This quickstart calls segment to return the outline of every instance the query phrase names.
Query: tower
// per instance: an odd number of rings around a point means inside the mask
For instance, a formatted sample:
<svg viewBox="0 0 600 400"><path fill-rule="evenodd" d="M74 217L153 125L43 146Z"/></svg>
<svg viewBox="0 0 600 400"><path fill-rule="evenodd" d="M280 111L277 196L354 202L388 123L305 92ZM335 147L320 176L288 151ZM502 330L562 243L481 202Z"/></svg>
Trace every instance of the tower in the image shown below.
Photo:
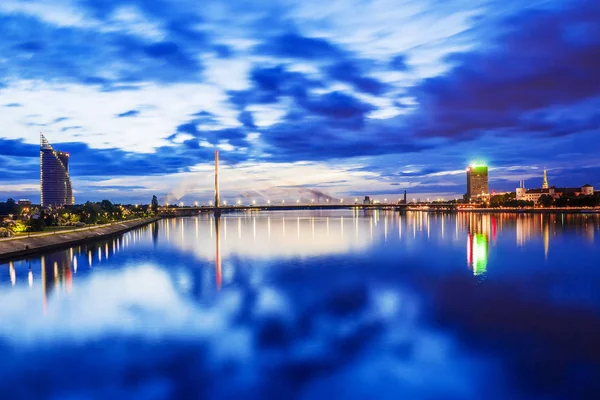
<svg viewBox="0 0 600 400"><path fill-rule="evenodd" d="M488 167L485 165L473 165L468 167L466 171L467 177L467 198L470 200L487 196L489 194L488 177Z"/></svg>
<svg viewBox="0 0 600 400"><path fill-rule="evenodd" d="M40 183L41 203L42 207L50 206L59 207L66 205L73 205L74 201L73 196L72 186L69 174L69 153L54 150L51 145L44 136L40 132Z"/></svg>
<svg viewBox="0 0 600 400"><path fill-rule="evenodd" d="M549 187L548 183L547 174L546 168L544 168L543 178L543 182L542 189L548 189Z"/></svg>
<svg viewBox="0 0 600 400"><path fill-rule="evenodd" d="M216 150L215 153L215 207L220 207L219 182L218 171L219 161L218 150Z"/></svg>

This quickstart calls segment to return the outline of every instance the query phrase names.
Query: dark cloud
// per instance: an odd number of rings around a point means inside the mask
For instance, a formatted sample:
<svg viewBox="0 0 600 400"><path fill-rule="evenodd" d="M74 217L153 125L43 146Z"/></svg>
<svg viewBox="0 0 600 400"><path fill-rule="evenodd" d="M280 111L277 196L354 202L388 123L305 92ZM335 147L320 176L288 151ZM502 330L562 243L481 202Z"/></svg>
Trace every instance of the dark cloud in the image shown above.
<svg viewBox="0 0 600 400"><path fill-rule="evenodd" d="M273 67L256 67L250 73L250 81L253 85L252 89L241 91L229 91L230 101L239 108L242 109L251 104L266 104L278 102L281 97L286 96L293 98L304 98L309 90L324 87L323 83L310 78L303 74L298 72L291 72L284 65L280 65Z"/></svg>
<svg viewBox="0 0 600 400"><path fill-rule="evenodd" d="M75 130L82 129L82 126L69 126L61 128L61 132L66 132L70 130Z"/></svg>
<svg viewBox="0 0 600 400"><path fill-rule="evenodd" d="M340 57L345 54L342 50L325 39L307 37L297 33L286 33L267 40L256 48L257 53L278 57L321 61L324 59L332 59Z"/></svg>
<svg viewBox="0 0 600 400"><path fill-rule="evenodd" d="M189 148L201 148L199 141L205 141L216 147L221 142L227 142L232 145L238 147L242 147L247 145L247 133L245 129L241 128L218 129L204 130L199 129L198 125L204 123L204 119L207 116L203 116L179 125L176 129L176 132L168 137L167 140L175 141L178 133L183 133L191 135L195 138L183 141L183 145Z"/></svg>
<svg viewBox="0 0 600 400"><path fill-rule="evenodd" d="M397 71L406 71L408 70L407 59L406 55L401 54L396 56L391 59L389 65L390 69Z"/></svg>
<svg viewBox="0 0 600 400"><path fill-rule="evenodd" d="M471 139L491 130L504 129L507 133L538 132L554 136L572 133L585 126L592 128L600 116L597 110L582 126L567 127L556 121L531 119L532 112L554 107L569 107L574 104L596 96L600 93L600 27L600 4L590 1L576 1L570 9L528 11L502 22L501 32L506 32L490 45L479 51L454 55L448 61L456 66L448 74L428 79L414 90L421 107L421 118L414 121L420 136L442 136L460 140Z"/></svg>
<svg viewBox="0 0 600 400"><path fill-rule="evenodd" d="M139 115L141 111L137 110L130 110L116 115L117 118L131 117L135 117Z"/></svg>
<svg viewBox="0 0 600 400"><path fill-rule="evenodd" d="M162 42L160 43L156 43L145 47L145 52L152 57L159 58L167 58L174 55L178 53L179 47L175 43L171 42Z"/></svg>
<svg viewBox="0 0 600 400"><path fill-rule="evenodd" d="M306 110L312 113L338 119L359 117L363 118L365 114L374 109L374 107L355 98L346 94L339 92L333 92L320 96L316 96L308 98L302 98L299 102Z"/></svg>
<svg viewBox="0 0 600 400"><path fill-rule="evenodd" d="M367 72L369 69L367 62L358 60L345 60L347 61L338 62L327 68L327 73L331 79L348 83L353 86L356 90L374 95L383 95L389 88L384 84L376 79L367 76Z"/></svg>
<svg viewBox="0 0 600 400"><path fill-rule="evenodd" d="M23 42L15 45L14 48L19 51L31 52L35 52L42 51L44 48L44 44L40 42L34 41L26 41L28 42Z"/></svg>
<svg viewBox="0 0 600 400"><path fill-rule="evenodd" d="M239 122L243 124L245 128L250 129L256 129L256 124L255 126L254 118L252 113L248 111L242 111L239 116L238 118Z"/></svg>
<svg viewBox="0 0 600 400"><path fill-rule="evenodd" d="M178 33L171 30L163 42L150 42L137 36L121 32L104 32L72 26L66 27L57 27L35 18L19 14L0 14L0 23L1 29L0 52L11 59L0 72L0 82L9 79L39 79L47 81L59 81L74 82L90 85L97 85L109 90L116 86L138 82L154 81L158 83L199 81L203 69L197 57L199 53L213 51L205 47L207 43L189 39L181 39ZM112 73L110 78L104 76L109 69ZM31 40L34 36L39 39Z"/></svg>
<svg viewBox="0 0 600 400"><path fill-rule="evenodd" d="M35 145L24 143L22 139L6 139L0 138L0 155L10 156L29 157L39 157L39 145Z"/></svg>

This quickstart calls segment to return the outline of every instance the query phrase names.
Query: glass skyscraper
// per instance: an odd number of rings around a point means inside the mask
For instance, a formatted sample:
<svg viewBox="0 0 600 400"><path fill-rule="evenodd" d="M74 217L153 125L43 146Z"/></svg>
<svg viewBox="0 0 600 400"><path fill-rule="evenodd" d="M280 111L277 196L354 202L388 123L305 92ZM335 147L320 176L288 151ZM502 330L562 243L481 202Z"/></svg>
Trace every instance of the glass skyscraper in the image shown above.
<svg viewBox="0 0 600 400"><path fill-rule="evenodd" d="M41 203L42 207L52 206L53 207L58 207L66 205L73 205L74 202L71 181L69 175L69 153L54 150L50 144L44 136L40 133L40 175Z"/></svg>

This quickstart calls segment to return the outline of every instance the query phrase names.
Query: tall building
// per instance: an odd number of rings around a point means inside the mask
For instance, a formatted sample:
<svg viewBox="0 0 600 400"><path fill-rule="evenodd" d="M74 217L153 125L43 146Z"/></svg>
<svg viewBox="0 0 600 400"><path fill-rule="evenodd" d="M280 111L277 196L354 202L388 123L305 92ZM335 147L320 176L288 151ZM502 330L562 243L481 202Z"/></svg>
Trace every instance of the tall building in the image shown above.
<svg viewBox="0 0 600 400"><path fill-rule="evenodd" d="M546 168L544 168L543 179L542 189L548 189L549 187L547 176L547 173Z"/></svg>
<svg viewBox="0 0 600 400"><path fill-rule="evenodd" d="M74 202L71 182L69 174L69 153L54 150L50 144L44 136L40 133L40 177L41 203L42 207L52 206L57 207L68 205L72 205Z"/></svg>
<svg viewBox="0 0 600 400"><path fill-rule="evenodd" d="M489 195L488 177L488 167L484 165L473 165L468 167L466 171L467 175L467 196L469 200L473 200L478 198L485 197Z"/></svg>

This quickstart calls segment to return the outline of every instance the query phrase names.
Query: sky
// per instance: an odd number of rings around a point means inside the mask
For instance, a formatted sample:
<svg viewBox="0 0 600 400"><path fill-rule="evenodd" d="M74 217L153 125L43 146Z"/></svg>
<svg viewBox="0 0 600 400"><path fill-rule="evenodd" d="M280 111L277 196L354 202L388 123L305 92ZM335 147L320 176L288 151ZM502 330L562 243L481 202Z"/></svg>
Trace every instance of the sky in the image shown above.
<svg viewBox="0 0 600 400"><path fill-rule="evenodd" d="M231 1L203 0L1 0L0 5L0 202L9 197L39 200L39 135L41 131L57 150L70 152L70 169L76 203L107 198L115 202L148 203L154 193L164 202L207 202L213 196L213 152L220 151L222 199L307 200L316 189L338 199L370 195L377 199L400 197L406 189L411 198L458 198L466 191L465 168L475 160L490 166L490 190L513 191L523 179L530 188L540 187L544 167L553 186L600 185L600 3L593 0L486 0L283 0Z"/></svg>

